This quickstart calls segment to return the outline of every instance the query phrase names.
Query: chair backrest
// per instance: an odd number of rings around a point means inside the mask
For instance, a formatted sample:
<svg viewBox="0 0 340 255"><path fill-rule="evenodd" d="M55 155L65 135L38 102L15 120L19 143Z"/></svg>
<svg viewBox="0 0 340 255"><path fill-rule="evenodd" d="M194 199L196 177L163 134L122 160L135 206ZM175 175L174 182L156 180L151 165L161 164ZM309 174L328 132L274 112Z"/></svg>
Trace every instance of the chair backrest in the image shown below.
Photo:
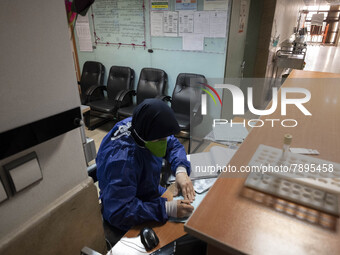
<svg viewBox="0 0 340 255"><path fill-rule="evenodd" d="M92 86L94 85L98 86L103 84L105 72L105 66L99 62L92 61L88 61L84 63L80 82L82 95L85 95L87 90Z"/></svg>
<svg viewBox="0 0 340 255"><path fill-rule="evenodd" d="M200 102L202 92L201 87L204 87L199 83L208 83L203 75L187 73L180 73L177 77L175 87L172 96L172 100L171 107L175 113L185 114L184 115L190 116L191 111L195 104Z"/></svg>
<svg viewBox="0 0 340 255"><path fill-rule="evenodd" d="M134 76L134 70L128 67L118 66L111 66L108 78L107 85L108 98L110 99L114 99L118 92L122 90L130 90L133 88Z"/></svg>
<svg viewBox="0 0 340 255"><path fill-rule="evenodd" d="M166 88L167 84L167 76L166 72L160 69L148 68L143 68L141 71L137 88L137 104L139 104L145 99L149 98L153 98L159 95L164 95L165 93Z"/></svg>

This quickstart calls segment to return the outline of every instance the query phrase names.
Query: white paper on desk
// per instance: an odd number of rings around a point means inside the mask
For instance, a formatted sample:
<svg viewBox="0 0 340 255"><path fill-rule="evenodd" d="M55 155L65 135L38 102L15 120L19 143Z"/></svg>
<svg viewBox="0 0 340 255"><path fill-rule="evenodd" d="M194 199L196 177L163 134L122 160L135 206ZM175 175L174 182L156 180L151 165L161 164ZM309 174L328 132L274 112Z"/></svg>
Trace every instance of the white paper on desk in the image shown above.
<svg viewBox="0 0 340 255"><path fill-rule="evenodd" d="M168 11L169 12L164 12L163 23L163 30L164 36L173 37L177 37L178 35L178 12L174 12Z"/></svg>
<svg viewBox="0 0 340 255"><path fill-rule="evenodd" d="M76 31L79 43L79 50L82 51L93 51L91 36L88 17L87 15L85 16L78 16L76 23Z"/></svg>
<svg viewBox="0 0 340 255"><path fill-rule="evenodd" d="M212 129L204 138L206 140L212 141L218 143L228 146L232 146L236 143L235 142L223 141L216 141L214 135L214 134Z"/></svg>
<svg viewBox="0 0 340 255"><path fill-rule="evenodd" d="M220 172L219 171L228 164L231 159L236 151L225 147L216 146L211 147L209 152L205 152L192 154L190 156L191 172L190 177L192 180L208 178L213 178L218 176Z"/></svg>
<svg viewBox="0 0 340 255"><path fill-rule="evenodd" d="M120 239L118 243L106 254L109 255L119 255L123 254L130 255L135 255L148 254L145 249L143 244L141 242L140 236L136 236L138 237L130 238L124 237Z"/></svg>
<svg viewBox="0 0 340 255"><path fill-rule="evenodd" d="M183 34L182 36L183 46L183 50L196 51L203 51L204 47L204 35L202 34Z"/></svg>
<svg viewBox="0 0 340 255"><path fill-rule="evenodd" d="M194 208L194 209L193 213L196 210L208 192L205 192L201 194L196 194L195 199L191 204ZM185 222L189 219L187 218L177 218L171 217L170 216L169 221L176 222ZM177 196L179 197L174 197L174 200L182 200L185 198L182 196Z"/></svg>
<svg viewBox="0 0 340 255"><path fill-rule="evenodd" d="M222 37L220 38L225 38L226 36L226 32L227 16L227 12L223 11L214 11L210 12L210 19L209 17L210 23L210 35L209 37L215 38Z"/></svg>
<svg viewBox="0 0 340 255"><path fill-rule="evenodd" d="M194 189L196 193L200 194L207 191L213 185L217 179L218 178L210 178L206 179L200 179L192 181Z"/></svg>
<svg viewBox="0 0 340 255"><path fill-rule="evenodd" d="M181 36L185 33L193 33L194 31L194 12L192 11L180 11L179 14L179 36Z"/></svg>
<svg viewBox="0 0 340 255"><path fill-rule="evenodd" d="M197 11L199 12L194 12L194 33L197 34L203 34L205 38L210 36L210 26L209 19L210 15L209 12L201 11Z"/></svg>
<svg viewBox="0 0 340 255"><path fill-rule="evenodd" d="M163 36L163 20L164 16L163 12L152 11L151 14L150 24L151 26L151 36L157 37L158 36Z"/></svg>
<svg viewBox="0 0 340 255"><path fill-rule="evenodd" d="M219 167L223 168L227 165L235 153L237 151L235 150L220 146L211 147L209 152L204 152L191 154L187 156L188 161L190 161L191 168L190 179L193 180L203 179L210 178L215 178L219 175L218 168ZM175 181L175 177L171 175L168 181L171 182Z"/></svg>
<svg viewBox="0 0 340 255"><path fill-rule="evenodd" d="M246 137L248 134L248 130L242 125L244 124L237 124L233 123L233 124L228 123L226 124L215 125L213 129L215 140L226 141L243 142L243 141Z"/></svg>

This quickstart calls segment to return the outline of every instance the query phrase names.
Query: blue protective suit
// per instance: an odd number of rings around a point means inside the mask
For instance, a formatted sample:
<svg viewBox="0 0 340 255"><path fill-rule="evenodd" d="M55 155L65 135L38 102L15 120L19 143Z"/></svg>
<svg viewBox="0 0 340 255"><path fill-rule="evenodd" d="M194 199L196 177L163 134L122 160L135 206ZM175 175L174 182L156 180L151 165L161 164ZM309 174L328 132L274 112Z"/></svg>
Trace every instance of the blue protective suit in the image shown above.
<svg viewBox="0 0 340 255"><path fill-rule="evenodd" d="M116 124L112 130L105 136L100 146L96 160L97 166L97 174L100 190L100 197L102 201L103 209L103 217L112 225L123 230L127 230L133 226L144 222L151 221L165 222L168 218L165 207L165 203L166 199L159 197L165 192L165 188L159 186L160 177L162 162L162 158L156 157L146 148L138 146L132 138L128 129L131 125L131 117ZM190 164L186 158L186 153L182 144L173 136L169 136L167 140L167 152L165 157L171 165L173 175L179 165L184 166L187 170L188 176L190 173Z"/></svg>

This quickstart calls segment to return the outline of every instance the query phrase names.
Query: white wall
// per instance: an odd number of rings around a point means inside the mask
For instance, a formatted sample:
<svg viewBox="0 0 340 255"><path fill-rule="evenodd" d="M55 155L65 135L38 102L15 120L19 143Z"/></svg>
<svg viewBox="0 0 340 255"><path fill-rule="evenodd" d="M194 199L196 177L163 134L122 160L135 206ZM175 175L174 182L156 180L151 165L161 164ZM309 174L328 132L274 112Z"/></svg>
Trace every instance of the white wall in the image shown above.
<svg viewBox="0 0 340 255"><path fill-rule="evenodd" d="M44 1L32 0L28 1L8 0L2 0L0 4L0 32L1 36L0 45L0 59L1 63L0 74L0 116L1 120L0 131L1 132L77 107L80 103L70 46L64 1ZM43 180L12 197L8 200L0 204L0 245L5 236L10 234L30 219L37 213L60 196L87 178L86 166L84 157L79 128L39 145L0 161L0 177L5 180L5 173L2 166L12 160L33 151L36 151L42 170Z"/></svg>

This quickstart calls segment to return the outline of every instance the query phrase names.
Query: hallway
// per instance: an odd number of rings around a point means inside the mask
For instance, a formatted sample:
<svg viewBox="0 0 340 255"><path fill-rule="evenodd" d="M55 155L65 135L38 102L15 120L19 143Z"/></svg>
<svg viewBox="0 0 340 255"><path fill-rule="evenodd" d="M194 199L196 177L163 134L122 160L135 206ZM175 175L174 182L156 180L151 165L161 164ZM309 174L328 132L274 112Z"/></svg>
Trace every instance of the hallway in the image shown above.
<svg viewBox="0 0 340 255"><path fill-rule="evenodd" d="M307 52L305 60L306 64L306 65L304 69L306 71L315 71L335 73L340 73L340 47L330 46L319 46L309 45L307 48Z"/></svg>

